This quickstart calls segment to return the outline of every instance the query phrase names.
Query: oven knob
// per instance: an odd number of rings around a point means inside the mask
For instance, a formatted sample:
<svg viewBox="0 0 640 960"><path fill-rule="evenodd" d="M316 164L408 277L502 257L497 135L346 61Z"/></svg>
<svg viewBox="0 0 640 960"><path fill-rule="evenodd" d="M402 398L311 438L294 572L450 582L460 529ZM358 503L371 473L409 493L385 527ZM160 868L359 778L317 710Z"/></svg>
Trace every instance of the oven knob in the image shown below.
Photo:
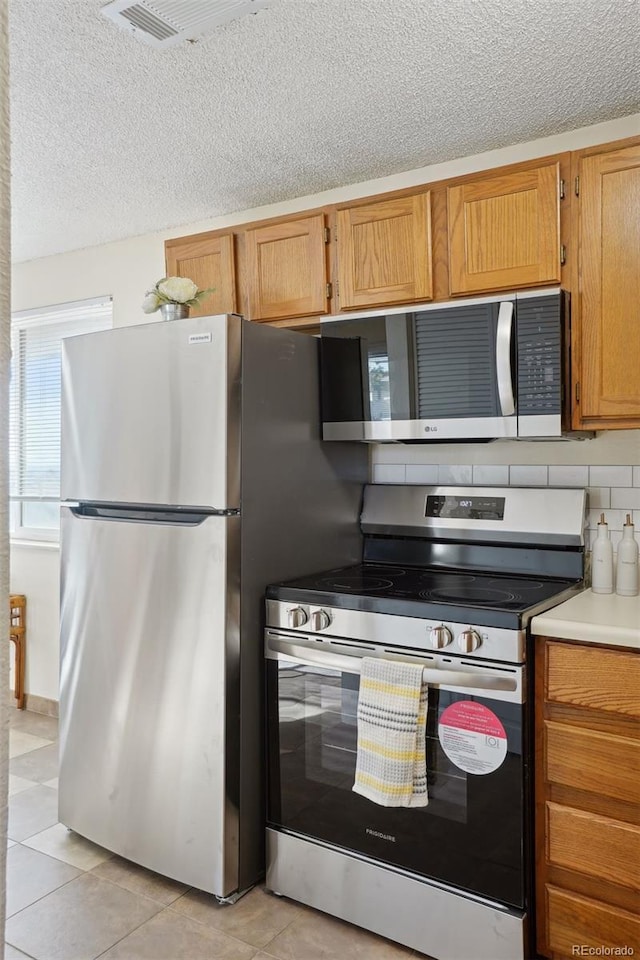
<svg viewBox="0 0 640 960"><path fill-rule="evenodd" d="M323 609L312 611L310 618L311 629L316 632L323 630L330 625L331 619L330 614Z"/></svg>
<svg viewBox="0 0 640 960"><path fill-rule="evenodd" d="M481 644L481 636L475 631L471 627L460 634L457 639L457 643L460 649L465 653L469 653L478 648Z"/></svg>
<svg viewBox="0 0 640 960"><path fill-rule="evenodd" d="M302 627L307 623L308 619L307 611L300 607L296 607L288 609L288 625L292 628Z"/></svg>
<svg viewBox="0 0 640 960"><path fill-rule="evenodd" d="M430 645L434 648L441 648L450 644L453 638L451 631L444 624L431 629L429 636Z"/></svg>

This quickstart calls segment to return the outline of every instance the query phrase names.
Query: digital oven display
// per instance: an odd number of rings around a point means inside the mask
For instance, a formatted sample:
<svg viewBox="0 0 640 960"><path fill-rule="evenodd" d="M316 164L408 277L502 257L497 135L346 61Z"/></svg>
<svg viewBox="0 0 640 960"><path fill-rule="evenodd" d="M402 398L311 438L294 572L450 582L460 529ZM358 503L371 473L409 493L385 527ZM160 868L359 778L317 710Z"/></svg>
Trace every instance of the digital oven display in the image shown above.
<svg viewBox="0 0 640 960"><path fill-rule="evenodd" d="M503 520L504 514L505 497L493 497L427 496L426 517L436 517L456 519Z"/></svg>

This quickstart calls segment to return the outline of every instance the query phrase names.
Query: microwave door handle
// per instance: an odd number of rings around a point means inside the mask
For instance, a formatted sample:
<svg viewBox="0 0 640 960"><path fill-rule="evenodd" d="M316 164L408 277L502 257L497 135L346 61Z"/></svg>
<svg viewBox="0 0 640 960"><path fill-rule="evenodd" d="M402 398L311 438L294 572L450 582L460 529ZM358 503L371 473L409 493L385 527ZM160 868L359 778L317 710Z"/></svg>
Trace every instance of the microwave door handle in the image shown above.
<svg viewBox="0 0 640 960"><path fill-rule="evenodd" d="M361 673L361 661L364 656L370 655L378 659L412 663L419 663L419 659L379 653L367 649L357 654L327 651L316 641L306 641L300 638L291 639L275 635L267 630L266 655L268 659L279 659L276 654L280 654L289 659L352 673ZM516 691L518 687L518 680L515 674L511 676L471 672L425 667L423 671L423 682L433 686L452 686L484 691L500 690L507 691ZM343 651L346 647L336 644L330 645Z"/></svg>
<svg viewBox="0 0 640 960"><path fill-rule="evenodd" d="M495 357L498 393L501 412L502 416L512 416L515 412L515 402L513 390L511 359L511 345L513 328L514 308L514 301L502 301L499 307L496 334L496 344Z"/></svg>

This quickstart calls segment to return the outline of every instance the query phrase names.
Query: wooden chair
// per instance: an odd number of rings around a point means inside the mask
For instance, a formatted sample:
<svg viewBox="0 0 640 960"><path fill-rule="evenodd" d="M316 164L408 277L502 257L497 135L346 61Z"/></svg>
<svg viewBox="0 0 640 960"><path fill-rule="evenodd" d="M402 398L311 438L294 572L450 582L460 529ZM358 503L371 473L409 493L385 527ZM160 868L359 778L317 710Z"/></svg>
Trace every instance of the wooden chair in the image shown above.
<svg viewBox="0 0 640 960"><path fill-rule="evenodd" d="M17 709L25 709L25 694L24 690L25 676L26 628L26 597L22 595L10 595L10 632L9 637L15 646L15 689L14 694L17 701Z"/></svg>

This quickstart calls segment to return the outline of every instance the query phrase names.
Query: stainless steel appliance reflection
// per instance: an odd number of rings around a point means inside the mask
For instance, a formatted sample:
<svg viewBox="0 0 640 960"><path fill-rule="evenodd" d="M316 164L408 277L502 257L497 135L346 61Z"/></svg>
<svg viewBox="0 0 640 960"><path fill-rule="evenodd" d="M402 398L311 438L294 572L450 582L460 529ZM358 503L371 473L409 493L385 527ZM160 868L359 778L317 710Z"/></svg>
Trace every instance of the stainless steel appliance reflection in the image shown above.
<svg viewBox="0 0 640 960"><path fill-rule="evenodd" d="M368 486L361 521L364 538L364 562L268 587L265 639L269 712L268 887L442 960L522 960L527 956L531 911L532 722L528 624L532 616L579 590L583 573L585 492L581 490ZM421 663L429 692L426 744L429 805L412 809L381 807L352 792L356 758L359 675L363 656Z"/></svg>
<svg viewBox="0 0 640 960"><path fill-rule="evenodd" d="M359 512L367 459L353 445L345 455L319 440L317 341L308 337L247 322L236 316L215 316L132 326L66 340L63 352L62 550L59 819L65 824L105 848L157 872L230 900L261 876L264 855L262 598L269 579L317 569L319 564L354 561L360 554Z"/></svg>
<svg viewBox="0 0 640 960"><path fill-rule="evenodd" d="M557 438L570 429L565 386L570 317L568 293L556 288L382 310L322 318L321 335L323 436L328 440L397 441L429 441L540 437Z"/></svg>

